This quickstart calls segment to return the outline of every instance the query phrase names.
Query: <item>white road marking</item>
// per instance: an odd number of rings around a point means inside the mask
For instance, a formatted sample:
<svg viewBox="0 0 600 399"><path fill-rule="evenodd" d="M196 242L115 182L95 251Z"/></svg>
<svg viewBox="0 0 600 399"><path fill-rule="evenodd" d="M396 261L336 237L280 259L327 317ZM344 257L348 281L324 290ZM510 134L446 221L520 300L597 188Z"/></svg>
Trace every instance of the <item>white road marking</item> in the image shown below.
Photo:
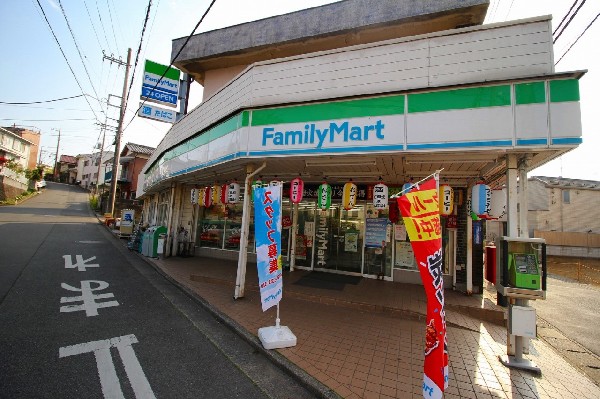
<svg viewBox="0 0 600 399"><path fill-rule="evenodd" d="M125 399L120 385L110 350L113 346L117 348L127 376L136 398L141 399L155 399L154 394L133 349L132 345L139 342L134 334L103 340L95 341L59 348L59 358L78 355L93 352L96 360L102 391L105 398L116 399Z"/></svg>
<svg viewBox="0 0 600 399"><path fill-rule="evenodd" d="M96 259L96 255L84 260L82 255L75 255L77 263L73 264L72 259L72 255L63 255L65 263L65 268L69 269L70 268L76 268L80 271L86 271L86 267L99 267L99 264L88 264L86 263Z"/></svg>
<svg viewBox="0 0 600 399"><path fill-rule="evenodd" d="M109 284L103 281L93 280L85 280L81 282L81 288L73 287L65 283L61 283L61 288L71 291L78 291L82 293L82 296L66 297L61 297L60 303L68 303L72 302L83 301L83 303L79 305L68 305L60 307L60 312L72 312L85 310L87 317L99 315L97 309L116 306L120 306L117 301L110 301L97 303L96 300L101 299L114 298L114 293L107 293L95 295L93 292L103 290L108 288ZM92 288L93 283L97 284L97 287Z"/></svg>

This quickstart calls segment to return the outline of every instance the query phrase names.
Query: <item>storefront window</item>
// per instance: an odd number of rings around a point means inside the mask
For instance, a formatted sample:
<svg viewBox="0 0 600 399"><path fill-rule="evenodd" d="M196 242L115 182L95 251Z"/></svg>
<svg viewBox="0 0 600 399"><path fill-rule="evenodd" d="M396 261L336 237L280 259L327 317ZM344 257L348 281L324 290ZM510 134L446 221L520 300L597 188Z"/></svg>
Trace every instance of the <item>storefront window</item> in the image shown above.
<svg viewBox="0 0 600 399"><path fill-rule="evenodd" d="M395 259L394 267L407 270L411 270L418 271L415 260L414 253L405 228L402 217L400 219L394 226Z"/></svg>
<svg viewBox="0 0 600 399"><path fill-rule="evenodd" d="M239 250L240 246L241 228L242 224L243 204L241 203L235 204L227 205L226 210L225 237L225 249Z"/></svg>
<svg viewBox="0 0 600 399"><path fill-rule="evenodd" d="M318 210L315 228L316 232L314 241L315 251L314 268L357 273L361 273L362 265L364 206L360 204L348 211L343 209L340 203L334 203L329 210Z"/></svg>
<svg viewBox="0 0 600 399"><path fill-rule="evenodd" d="M295 247L296 259L295 264L297 266L310 268L312 265L312 257L315 232L315 203L312 199L298 204L298 228L296 236L296 249Z"/></svg>
<svg viewBox="0 0 600 399"><path fill-rule="evenodd" d="M225 215L223 206L214 205L208 208L204 208L204 214L203 218L199 220L198 232L199 236L197 241L201 247L205 247L222 248L225 225Z"/></svg>
<svg viewBox="0 0 600 399"><path fill-rule="evenodd" d="M363 274L391 277L393 245L393 225L389 222L387 209L377 209L371 204L367 204L366 219L366 229L372 228L369 219L375 219L380 222L372 225L379 229L385 229L377 234L384 237L382 246L378 247L373 247L369 246L365 248L365 264ZM366 231L367 235L369 235L369 231Z"/></svg>

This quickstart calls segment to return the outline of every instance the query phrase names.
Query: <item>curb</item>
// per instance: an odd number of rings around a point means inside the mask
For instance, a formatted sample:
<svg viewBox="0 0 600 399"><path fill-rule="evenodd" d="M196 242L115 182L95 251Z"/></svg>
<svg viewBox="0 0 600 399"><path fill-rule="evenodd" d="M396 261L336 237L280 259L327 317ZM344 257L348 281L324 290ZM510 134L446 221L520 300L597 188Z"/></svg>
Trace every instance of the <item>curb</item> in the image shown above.
<svg viewBox="0 0 600 399"><path fill-rule="evenodd" d="M249 332L233 319L222 312L192 290L181 284L172 277L166 273L154 262L135 251L130 251L150 266L159 274L196 303L201 306L210 313L218 320L243 339L272 362L314 394L316 397L326 399L340 399L339 395L278 352L273 350L267 350L263 347L258 338ZM114 237L119 238L112 233L112 231L102 224L97 214L98 220L107 230Z"/></svg>

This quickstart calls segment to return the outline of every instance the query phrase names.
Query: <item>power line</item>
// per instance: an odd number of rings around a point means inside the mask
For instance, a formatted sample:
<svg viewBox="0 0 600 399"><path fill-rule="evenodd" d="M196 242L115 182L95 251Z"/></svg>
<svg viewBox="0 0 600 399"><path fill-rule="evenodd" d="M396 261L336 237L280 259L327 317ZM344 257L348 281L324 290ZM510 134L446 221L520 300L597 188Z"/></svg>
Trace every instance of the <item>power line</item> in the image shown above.
<svg viewBox="0 0 600 399"><path fill-rule="evenodd" d="M84 0L84 3L86 10L87 13L96 38L100 48L102 48L102 45L99 38L93 21L87 5L86 1Z"/></svg>
<svg viewBox="0 0 600 399"><path fill-rule="evenodd" d="M28 102L8 102L0 101L0 104L13 105L23 105L38 104L52 102L60 101L69 99L78 98L84 96L84 94L73 96L49 100L45 100Z"/></svg>
<svg viewBox="0 0 600 399"><path fill-rule="evenodd" d="M169 69L173 64L186 46L189 41L196 31L216 1L217 0L212 0L210 4L190 34L177 53L163 73L154 86L151 91L154 91L160 83L166 74ZM135 118L137 114L142 107L148 98L144 98L138 109L136 110L135 114L125 127L123 131L127 129L127 128Z"/></svg>
<svg viewBox="0 0 600 399"><path fill-rule="evenodd" d="M65 11L63 6L61 0L58 0L59 5L72 38L85 71L93 91L100 106L100 109L103 109L102 104L100 101L99 96L95 88L92 80L89 73L83 57L73 31L71 27Z"/></svg>
<svg viewBox="0 0 600 399"><path fill-rule="evenodd" d="M109 42L107 37L106 32L104 25L98 5L97 0L96 1L96 6L100 23L101 26L104 34L105 42L106 40L108 50L112 52Z"/></svg>
<svg viewBox="0 0 600 399"><path fill-rule="evenodd" d="M106 0L108 10L111 23L111 27L113 35L113 39L114 38L117 51L117 53L120 53L120 51L116 37L115 31L114 28L114 24L113 22L111 8L109 3L108 0Z"/></svg>
<svg viewBox="0 0 600 399"><path fill-rule="evenodd" d="M555 35L557 31L561 28L562 24L566 21L567 17L569 16L571 12L578 2L580 0L575 0L571 6L568 11L562 19L559 24L555 29L553 32L553 36Z"/></svg>
<svg viewBox="0 0 600 399"><path fill-rule="evenodd" d="M55 40L59 48L61 53L67 64L74 78L83 95L84 91L66 56L60 44L44 11L39 1L40 0L36 0L39 7L43 14L45 20L48 25ZM93 113L95 118L98 119L98 118L86 96L84 96L85 99Z"/></svg>
<svg viewBox="0 0 600 399"><path fill-rule="evenodd" d="M95 120L97 119L87 118L78 118L64 119L66 118L58 119L26 119L6 118L2 118L1 120L7 121L16 120L24 121L29 122L47 122L68 121L88 121Z"/></svg>
<svg viewBox="0 0 600 399"><path fill-rule="evenodd" d="M577 14L578 12L584 4L585 4L586 0L583 0L581 3L574 12L561 30L555 38L554 38L553 42L554 44L566 29Z"/></svg>
<svg viewBox="0 0 600 399"><path fill-rule="evenodd" d="M136 69L138 64L140 54L143 42L144 35L150 14L151 4L152 6L152 0L149 0L148 5L146 10L146 14L141 34L139 46L136 54L131 81L129 87L127 97L125 102L125 106L127 106L128 102L135 76Z"/></svg>
<svg viewBox="0 0 600 399"><path fill-rule="evenodd" d="M586 32L593 24L598 18L600 15L600 13L599 12L596 16L584 30L577 38L575 41L565 52L555 64L555 66L562 60L571 49Z"/></svg>

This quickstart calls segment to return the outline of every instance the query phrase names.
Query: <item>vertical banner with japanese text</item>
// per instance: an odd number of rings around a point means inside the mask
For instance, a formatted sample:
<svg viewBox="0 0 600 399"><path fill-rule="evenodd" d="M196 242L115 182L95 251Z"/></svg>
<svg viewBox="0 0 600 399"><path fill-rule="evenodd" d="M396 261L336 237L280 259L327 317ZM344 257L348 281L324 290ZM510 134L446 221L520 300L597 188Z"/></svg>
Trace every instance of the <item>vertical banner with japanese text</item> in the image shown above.
<svg viewBox="0 0 600 399"><path fill-rule="evenodd" d="M424 182L414 186L411 190L397 199L420 273L427 297L427 316L425 348L423 392L424 398L441 399L444 391L448 384L448 357L446 335L446 326L444 304L443 269L443 262L441 230L439 210L438 187L437 174Z"/></svg>
<svg viewBox="0 0 600 399"><path fill-rule="evenodd" d="M262 307L263 312L280 302L282 295L282 277L281 244L282 215L281 206L281 185L265 187L255 187L253 193L254 198L255 232L258 275Z"/></svg>

